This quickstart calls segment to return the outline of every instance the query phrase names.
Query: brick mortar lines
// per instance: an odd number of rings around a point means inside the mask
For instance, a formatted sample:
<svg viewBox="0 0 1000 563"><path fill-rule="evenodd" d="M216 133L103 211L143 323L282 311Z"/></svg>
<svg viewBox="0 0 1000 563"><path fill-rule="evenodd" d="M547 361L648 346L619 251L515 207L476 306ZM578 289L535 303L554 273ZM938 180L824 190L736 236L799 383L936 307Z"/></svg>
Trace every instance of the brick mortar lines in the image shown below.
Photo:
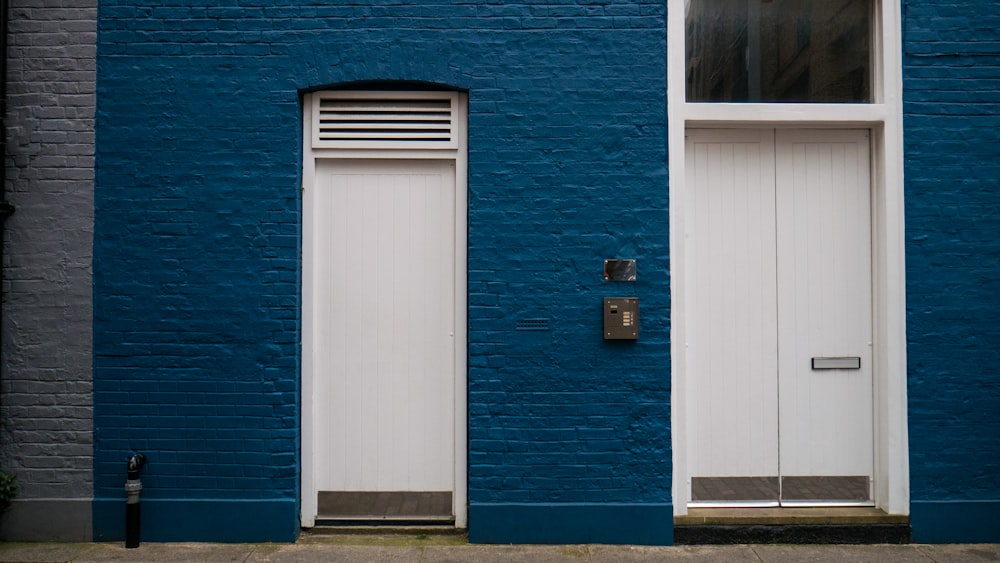
<svg viewBox="0 0 1000 563"><path fill-rule="evenodd" d="M73 1L71 7L52 7L44 0L14 1L10 6L7 133L8 144L6 197L18 210L7 222L5 231L3 349L0 466L18 476L19 498L79 498L93 495L92 331L92 271L94 120L96 92L96 0Z"/></svg>

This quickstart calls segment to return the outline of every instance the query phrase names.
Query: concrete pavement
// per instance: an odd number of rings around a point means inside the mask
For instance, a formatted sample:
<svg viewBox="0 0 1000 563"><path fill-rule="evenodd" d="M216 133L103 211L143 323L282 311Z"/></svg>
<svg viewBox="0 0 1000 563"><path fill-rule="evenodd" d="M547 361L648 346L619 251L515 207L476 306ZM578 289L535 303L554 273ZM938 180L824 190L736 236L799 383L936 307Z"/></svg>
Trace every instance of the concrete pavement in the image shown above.
<svg viewBox="0 0 1000 563"><path fill-rule="evenodd" d="M123 561L176 562L180 561L235 562L447 562L472 561L485 563L521 561L530 562L571 562L696 561L771 562L916 562L921 563L944 562L968 563L1000 560L1000 544L961 545L763 545L654 547L650 546L572 545L468 545L463 536L414 535L410 536L349 535L305 535L295 544L144 543L137 549L125 549L122 543L0 543L0 562L88 562Z"/></svg>

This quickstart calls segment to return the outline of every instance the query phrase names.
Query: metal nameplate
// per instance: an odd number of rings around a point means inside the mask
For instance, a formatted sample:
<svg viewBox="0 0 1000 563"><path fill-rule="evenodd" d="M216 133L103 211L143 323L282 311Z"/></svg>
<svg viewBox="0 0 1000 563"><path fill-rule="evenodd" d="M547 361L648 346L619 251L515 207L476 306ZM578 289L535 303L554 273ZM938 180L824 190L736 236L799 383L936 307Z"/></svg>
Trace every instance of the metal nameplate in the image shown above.
<svg viewBox="0 0 1000 563"><path fill-rule="evenodd" d="M636 281L636 261L633 259L610 259L604 261L604 279L607 281L621 281L632 282Z"/></svg>

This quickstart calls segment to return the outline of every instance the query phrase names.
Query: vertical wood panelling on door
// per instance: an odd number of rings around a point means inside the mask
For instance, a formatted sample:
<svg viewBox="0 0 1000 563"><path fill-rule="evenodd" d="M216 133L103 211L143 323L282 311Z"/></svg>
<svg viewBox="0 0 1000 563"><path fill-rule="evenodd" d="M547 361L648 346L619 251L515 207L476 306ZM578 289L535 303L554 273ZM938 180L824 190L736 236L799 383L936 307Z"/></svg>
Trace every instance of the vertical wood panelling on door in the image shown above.
<svg viewBox="0 0 1000 563"><path fill-rule="evenodd" d="M687 388L690 476L696 477L749 476L778 476L778 457L774 442L778 431L777 402L777 354L775 258L774 157L773 132L769 130L735 131L693 130L688 132L686 159L688 190L685 242L688 265L686 269L688 339L687 370L692 382Z"/></svg>
<svg viewBox="0 0 1000 563"><path fill-rule="evenodd" d="M779 378L781 471L786 476L871 476L873 469L872 382L871 221L869 147L868 131L778 131L776 135L777 175ZM810 366L811 357L860 357L861 369L813 370Z"/></svg>
<svg viewBox="0 0 1000 563"><path fill-rule="evenodd" d="M317 193L316 338L315 394L317 491L452 491L454 486L454 367L455 187L453 163L446 161L341 161L322 162L317 169Z"/></svg>

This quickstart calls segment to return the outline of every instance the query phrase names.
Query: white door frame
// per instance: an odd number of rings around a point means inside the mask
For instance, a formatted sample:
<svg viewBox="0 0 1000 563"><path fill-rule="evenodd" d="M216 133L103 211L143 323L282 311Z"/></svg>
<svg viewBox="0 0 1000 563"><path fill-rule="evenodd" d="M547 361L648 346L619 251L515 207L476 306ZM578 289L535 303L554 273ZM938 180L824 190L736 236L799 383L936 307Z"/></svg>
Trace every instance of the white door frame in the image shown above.
<svg viewBox="0 0 1000 563"><path fill-rule="evenodd" d="M876 0L873 40L873 104L777 104L687 103L685 99L685 2L669 3L667 36L668 132L671 298L671 409L674 515L686 515L690 498L690 476L687 462L686 405L687 384L686 361L684 221L685 199L685 132L688 127L861 128L872 130L872 259L873 289L875 470L874 502L889 514L909 514L909 487L906 378L904 201L903 194L902 75L899 2Z"/></svg>
<svg viewBox="0 0 1000 563"><path fill-rule="evenodd" d="M315 239L315 226L323 217L317 217L314 199L315 172L319 161L327 159L391 159L395 160L444 159L455 162L455 302L454 306L456 330L454 352L455 396L454 415L454 478L453 505L456 528L467 528L467 246L467 95L459 93L457 97L457 112L455 121L457 146L443 149L367 148L314 148L312 140L313 94L305 94L303 102L302 265L302 328L301 437L300 522L303 527L314 527L318 509L314 449L316 412L314 351L317 344L314 339L315 269L317 246Z"/></svg>

